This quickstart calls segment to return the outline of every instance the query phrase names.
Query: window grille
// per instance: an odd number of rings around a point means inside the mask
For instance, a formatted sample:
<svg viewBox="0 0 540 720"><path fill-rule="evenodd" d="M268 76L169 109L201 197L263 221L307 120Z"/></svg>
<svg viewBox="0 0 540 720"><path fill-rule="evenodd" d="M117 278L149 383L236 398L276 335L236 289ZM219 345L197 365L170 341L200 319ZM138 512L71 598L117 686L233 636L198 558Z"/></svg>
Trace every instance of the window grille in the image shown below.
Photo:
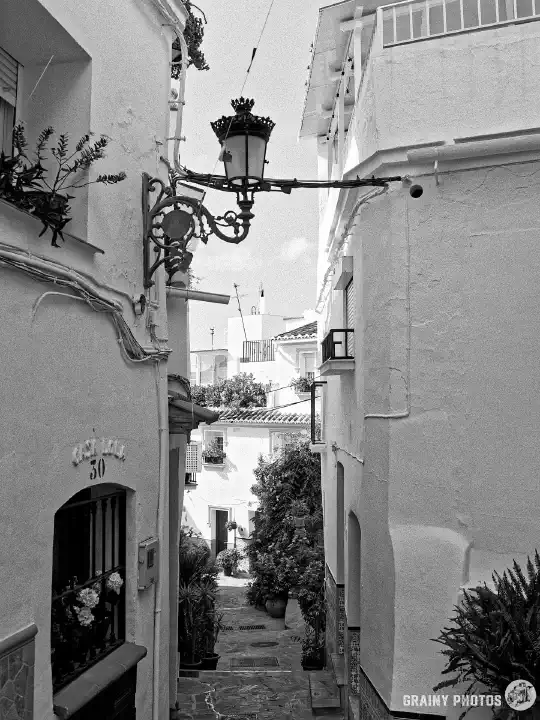
<svg viewBox="0 0 540 720"><path fill-rule="evenodd" d="M193 442L187 445L186 452L186 473L193 474L202 471L202 448L200 443Z"/></svg>
<svg viewBox="0 0 540 720"><path fill-rule="evenodd" d="M120 491L97 495L104 488L92 488L80 492L56 512L54 530L52 594L51 639L51 657L54 693L59 690L124 642L125 634L125 551L126 538L125 491Z"/></svg>

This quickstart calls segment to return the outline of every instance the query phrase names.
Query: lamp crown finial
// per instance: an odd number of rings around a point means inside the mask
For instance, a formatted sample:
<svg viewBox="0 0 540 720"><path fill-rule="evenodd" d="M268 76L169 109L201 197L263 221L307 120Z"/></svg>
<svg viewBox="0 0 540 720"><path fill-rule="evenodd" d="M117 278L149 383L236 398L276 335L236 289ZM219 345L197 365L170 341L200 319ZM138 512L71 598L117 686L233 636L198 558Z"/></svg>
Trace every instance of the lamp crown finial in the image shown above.
<svg viewBox="0 0 540 720"><path fill-rule="evenodd" d="M241 97L231 101L231 105L237 114L246 114L250 113L255 103L256 102L252 99Z"/></svg>

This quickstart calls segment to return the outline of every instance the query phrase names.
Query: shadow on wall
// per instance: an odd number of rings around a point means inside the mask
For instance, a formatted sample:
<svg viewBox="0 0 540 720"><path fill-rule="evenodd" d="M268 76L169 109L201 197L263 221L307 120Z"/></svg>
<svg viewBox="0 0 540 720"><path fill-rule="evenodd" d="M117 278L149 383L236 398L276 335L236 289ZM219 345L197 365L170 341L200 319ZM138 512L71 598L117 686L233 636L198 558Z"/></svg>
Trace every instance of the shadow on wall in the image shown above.
<svg viewBox="0 0 540 720"><path fill-rule="evenodd" d="M438 636L452 615L461 586L466 579L469 554L469 543L461 534L446 528L430 526L402 525L390 529L395 561L395 618L394 679L392 691L392 708L403 709L403 695L409 693L430 694L433 686L442 680L441 673L445 665L445 659L436 643L431 640Z"/></svg>
<svg viewBox="0 0 540 720"><path fill-rule="evenodd" d="M182 526L187 526L193 529L204 537L204 533L197 525L193 518L188 509L184 506L182 513L182 523L181 521Z"/></svg>

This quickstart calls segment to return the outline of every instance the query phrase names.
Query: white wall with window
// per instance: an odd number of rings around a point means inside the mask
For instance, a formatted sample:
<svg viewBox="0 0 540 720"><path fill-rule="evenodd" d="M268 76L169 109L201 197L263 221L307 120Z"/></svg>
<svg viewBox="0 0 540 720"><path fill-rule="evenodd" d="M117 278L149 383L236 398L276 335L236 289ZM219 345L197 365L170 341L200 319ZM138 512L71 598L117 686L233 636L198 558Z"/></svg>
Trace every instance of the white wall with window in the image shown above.
<svg viewBox="0 0 540 720"><path fill-rule="evenodd" d="M19 83L19 63L0 46L0 152L10 156L12 149L12 133L15 121Z"/></svg>
<svg viewBox="0 0 540 720"><path fill-rule="evenodd" d="M215 549L217 539L223 544L222 518L216 511L230 510L229 519L236 521L241 528L236 531L237 546L241 547L249 538L253 525L250 521L258 504L258 499L252 494L251 489L256 480L254 473L260 455L268 458L291 441L293 437L303 433L307 438L308 427L290 425L251 425L230 424L221 426L217 431L214 424L211 430L203 426L192 432L192 442L202 442L204 448L207 438L215 438L218 432L226 439L226 462L221 466L214 466L203 462L201 472L197 474L197 486L186 485L184 500L184 523L199 531L211 546ZM229 531L227 542L231 548L234 541L234 531Z"/></svg>

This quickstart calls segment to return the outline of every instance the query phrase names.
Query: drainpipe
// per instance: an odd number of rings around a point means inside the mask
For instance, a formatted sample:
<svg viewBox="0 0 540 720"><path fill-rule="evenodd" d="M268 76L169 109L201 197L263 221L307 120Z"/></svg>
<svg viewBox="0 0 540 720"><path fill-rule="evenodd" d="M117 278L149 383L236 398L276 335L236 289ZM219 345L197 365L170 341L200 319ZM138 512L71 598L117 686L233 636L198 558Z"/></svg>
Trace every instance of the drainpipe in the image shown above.
<svg viewBox="0 0 540 720"><path fill-rule="evenodd" d="M192 290L185 288L179 288L168 286L166 290L167 294L173 297L183 298L187 300L191 300L198 301L221 304L228 304L230 300L230 295L217 294Z"/></svg>
<svg viewBox="0 0 540 720"><path fill-rule="evenodd" d="M484 157L522 152L532 152L540 149L540 140L538 135L521 136L496 138L456 143L437 147L413 149L407 152L407 160L412 163L433 163L437 161L449 161L455 159L463 159L469 157Z"/></svg>
<svg viewBox="0 0 540 720"><path fill-rule="evenodd" d="M160 685L160 655L161 633L162 591L162 579L168 571L164 568L169 555L164 552L164 538L165 516L167 509L168 459L169 442L168 433L168 426L167 375L163 376L163 372L161 362L154 365L158 407L159 465L159 481L157 515L157 533L159 545L159 569L157 581L155 585L153 656L153 709L152 714L153 720L160 720L159 711ZM167 703L169 704L169 692L167 687ZM165 393L161 390L165 383Z"/></svg>

